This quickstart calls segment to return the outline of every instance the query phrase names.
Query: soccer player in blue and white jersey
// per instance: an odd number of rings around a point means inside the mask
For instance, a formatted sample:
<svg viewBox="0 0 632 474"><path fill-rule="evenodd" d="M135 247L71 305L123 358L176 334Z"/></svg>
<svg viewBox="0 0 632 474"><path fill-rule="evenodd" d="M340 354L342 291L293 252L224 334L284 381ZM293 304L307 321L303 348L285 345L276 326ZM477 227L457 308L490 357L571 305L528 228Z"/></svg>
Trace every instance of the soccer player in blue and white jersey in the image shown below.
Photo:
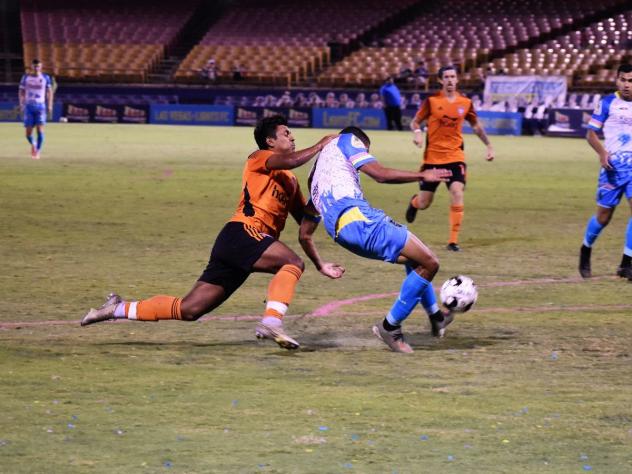
<svg viewBox="0 0 632 474"><path fill-rule="evenodd" d="M356 127L346 127L340 135L324 147L310 173L309 184L312 204L321 215L327 233L340 245L360 256L389 262L406 264L408 274L402 284L399 296L383 321L373 327L374 334L396 352L414 352L403 336L401 325L420 301L430 318L434 337L442 337L446 326L453 320L453 314L439 308L431 282L439 268L438 259L430 249L404 226L395 222L381 210L372 207L365 198L360 183L359 170L380 183L405 183L419 181L446 181L451 174L451 170L435 169L413 172L384 167L369 152L370 140L362 130ZM301 242L310 241L318 222L304 219L301 224L300 233Z"/></svg>
<svg viewBox="0 0 632 474"><path fill-rule="evenodd" d="M52 115L53 99L53 93L51 80L49 76L42 73L42 63L37 59L32 60L32 68L30 73L22 76L19 87L19 103L24 116L24 123L27 141L31 144L31 157L38 160L44 139L44 125L46 124L47 112ZM33 130L34 126L37 130L37 141L33 142Z"/></svg>
<svg viewBox="0 0 632 474"><path fill-rule="evenodd" d="M616 92L601 99L594 112L588 125L587 140L598 156L601 165L596 199L598 212L589 219L580 253L579 271L582 277L587 278L592 277L590 260L592 247L601 232L609 223L616 207L624 194L629 203L632 212L632 65L624 64L618 68L616 80ZM632 281L632 216L628 221L622 259L616 275ZM606 143L601 142L596 133L602 129Z"/></svg>

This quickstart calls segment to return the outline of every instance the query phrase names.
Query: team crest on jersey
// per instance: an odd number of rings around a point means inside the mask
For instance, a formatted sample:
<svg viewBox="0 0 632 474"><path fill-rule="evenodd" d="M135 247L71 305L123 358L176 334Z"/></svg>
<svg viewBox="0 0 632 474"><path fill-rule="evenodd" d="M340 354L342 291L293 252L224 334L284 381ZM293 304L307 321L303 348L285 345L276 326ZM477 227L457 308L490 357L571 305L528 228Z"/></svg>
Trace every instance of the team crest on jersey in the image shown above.
<svg viewBox="0 0 632 474"><path fill-rule="evenodd" d="M465 111L463 107L458 107L457 111L459 116L463 115Z"/></svg>

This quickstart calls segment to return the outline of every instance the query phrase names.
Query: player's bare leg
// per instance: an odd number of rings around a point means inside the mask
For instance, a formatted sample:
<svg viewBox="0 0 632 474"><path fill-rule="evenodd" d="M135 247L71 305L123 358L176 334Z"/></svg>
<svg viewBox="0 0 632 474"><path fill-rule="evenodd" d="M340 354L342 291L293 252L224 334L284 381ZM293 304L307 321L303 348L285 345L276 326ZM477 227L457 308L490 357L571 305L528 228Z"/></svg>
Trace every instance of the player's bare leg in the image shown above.
<svg viewBox="0 0 632 474"><path fill-rule="evenodd" d="M407 208L405 215L406 221L410 223L414 222L418 211L427 209L431 205L433 201L434 196L434 192L426 191L420 191L412 196Z"/></svg>
<svg viewBox="0 0 632 474"><path fill-rule="evenodd" d="M281 347L287 349L296 349L300 347L297 341L285 333L282 322L283 318L293 297L295 287L304 269L304 263L296 253L280 241L275 241L262 255L253 266L253 271L276 274L270 283L267 294L266 309L263 317L256 327L255 334L258 339L269 339L274 341Z"/></svg>

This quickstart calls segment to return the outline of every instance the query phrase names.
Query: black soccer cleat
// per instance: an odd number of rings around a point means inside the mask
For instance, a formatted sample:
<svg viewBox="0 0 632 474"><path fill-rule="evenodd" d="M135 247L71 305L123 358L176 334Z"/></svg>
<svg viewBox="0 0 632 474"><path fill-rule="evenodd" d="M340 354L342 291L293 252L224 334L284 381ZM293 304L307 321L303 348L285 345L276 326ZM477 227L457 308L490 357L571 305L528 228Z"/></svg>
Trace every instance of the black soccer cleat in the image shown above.
<svg viewBox="0 0 632 474"><path fill-rule="evenodd" d="M413 200L416 196L416 194L411 197L409 204L405 213L405 218L408 223L413 223L416 217L418 210L418 208L414 207L412 203Z"/></svg>
<svg viewBox="0 0 632 474"><path fill-rule="evenodd" d="M449 310L440 310L436 313L428 316L431 324L431 332L433 337L443 338L445 334L447 326L453 322L454 318L454 313Z"/></svg>
<svg viewBox="0 0 632 474"><path fill-rule="evenodd" d="M628 266L630 267L618 267L616 274L620 277L622 278L626 278L630 281L632 281L632 267Z"/></svg>
<svg viewBox="0 0 632 474"><path fill-rule="evenodd" d="M461 251L461 250L460 246L456 243L450 242L446 247L446 249L450 251L457 252Z"/></svg>
<svg viewBox="0 0 632 474"><path fill-rule="evenodd" d="M583 244L580 250L579 271L582 278L586 279L592 277L591 266L591 247L587 247Z"/></svg>

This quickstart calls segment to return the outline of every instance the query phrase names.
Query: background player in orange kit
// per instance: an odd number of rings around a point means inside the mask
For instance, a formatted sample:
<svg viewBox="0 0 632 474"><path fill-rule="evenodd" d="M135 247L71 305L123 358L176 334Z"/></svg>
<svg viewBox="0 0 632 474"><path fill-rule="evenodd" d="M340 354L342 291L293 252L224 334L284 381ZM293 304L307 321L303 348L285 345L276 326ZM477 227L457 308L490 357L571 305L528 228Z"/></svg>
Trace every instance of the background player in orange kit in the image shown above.
<svg viewBox="0 0 632 474"><path fill-rule="evenodd" d="M423 147L422 124L426 121L428 126L423 161L422 170L436 168L449 169L453 174L446 184L450 193L450 232L447 249L453 251L459 251L458 238L464 212L464 190L466 182L466 169L462 128L465 119L469 122L474 132L487 147L487 161L494 160L494 150L484 130L479 122L471 100L457 91L458 78L455 66L445 66L438 71L438 79L442 87L441 91L425 100L410 125L414 135L414 143L419 147ZM406 219L410 224L414 221L418 210L427 209L432 203L439 182L422 182L420 186L420 192L412 197L406 212Z"/></svg>
<svg viewBox="0 0 632 474"><path fill-rule="evenodd" d="M82 326L111 319L128 319L150 321L169 319L193 321L216 308L244 283L252 272L274 273L267 292L265 313L256 330L256 337L272 339L285 349L296 349L300 345L283 331L282 320L293 297L295 288L304 270L304 263L294 251L278 240L289 213L300 224L303 219L321 219L306 202L301 192L295 175L289 170L304 164L321 151L336 135L325 136L316 144L303 150L295 151L294 138L284 117L278 115L262 119L255 128L254 135L259 149L250 155L244 167L240 202L235 213L216 238L207 267L188 294L182 298L161 295L139 301L124 301L116 294L111 295L102 308L90 310L81 321ZM344 268L336 264L322 261L311 238L300 237L301 246L319 271L330 278L341 278Z"/></svg>

